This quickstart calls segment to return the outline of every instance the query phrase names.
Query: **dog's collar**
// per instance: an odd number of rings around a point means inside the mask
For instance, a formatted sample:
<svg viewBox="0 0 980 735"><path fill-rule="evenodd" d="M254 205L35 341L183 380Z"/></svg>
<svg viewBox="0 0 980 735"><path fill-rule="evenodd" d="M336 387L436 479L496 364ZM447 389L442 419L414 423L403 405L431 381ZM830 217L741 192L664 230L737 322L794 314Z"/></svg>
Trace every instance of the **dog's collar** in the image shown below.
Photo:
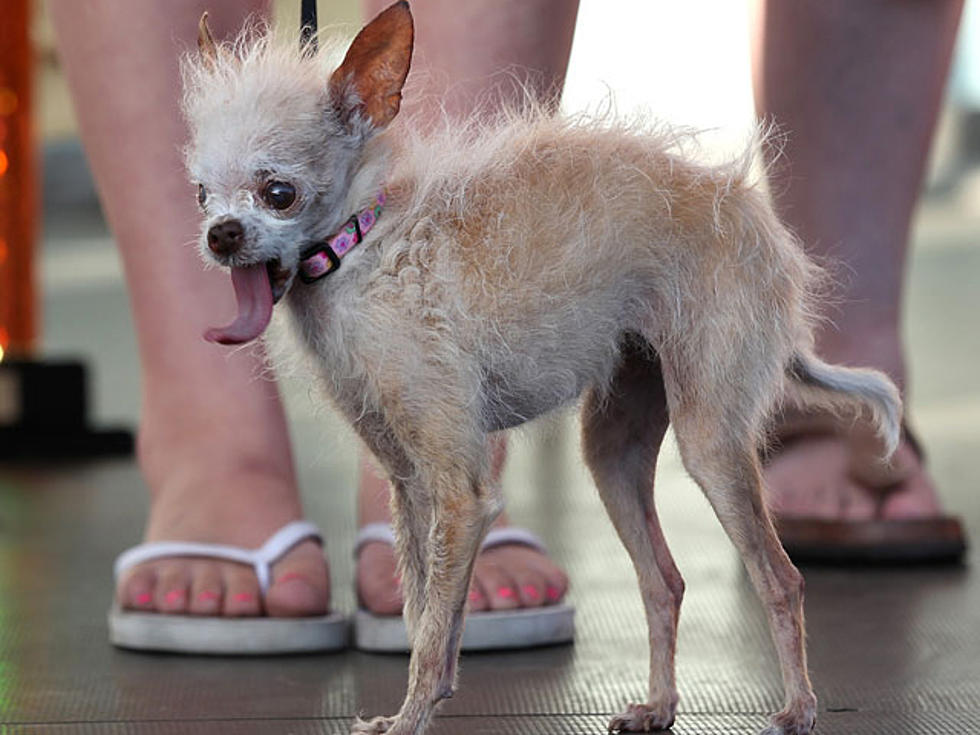
<svg viewBox="0 0 980 735"><path fill-rule="evenodd" d="M375 224L380 215L387 198L383 187L378 193L371 205L357 214L351 216L339 232L323 241L318 241L302 252L298 268L298 276L303 283L310 284L334 272L339 268L341 258L363 240Z"/></svg>

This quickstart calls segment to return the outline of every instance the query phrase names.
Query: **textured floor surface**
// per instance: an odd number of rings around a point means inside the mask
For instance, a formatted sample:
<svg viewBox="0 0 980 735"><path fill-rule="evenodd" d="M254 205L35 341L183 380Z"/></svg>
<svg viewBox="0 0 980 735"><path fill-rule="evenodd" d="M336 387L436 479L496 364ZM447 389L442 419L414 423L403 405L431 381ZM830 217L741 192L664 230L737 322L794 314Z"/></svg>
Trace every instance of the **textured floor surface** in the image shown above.
<svg viewBox="0 0 980 735"><path fill-rule="evenodd" d="M406 658L356 653L234 660L136 654L115 650L106 643L105 614L113 588L109 570L115 553L140 539L146 502L142 481L132 461L0 468L0 733L297 733L345 733L355 713L391 713L403 697ZM640 603L631 569L577 458L574 422L549 422L516 440L506 484L512 515L544 536L555 556L568 567L579 615L576 645L531 652L474 655L464 657L460 692L440 712L433 733L603 733L609 716L645 692L646 648ZM980 733L980 578L975 550L962 569L806 570L811 673L820 702L820 733ZM688 584L678 643L678 677L682 699L675 733L753 733L780 703L779 675L761 609L728 542L669 447L661 462L657 499L669 541ZM956 224L937 208L923 215L912 272L909 339L913 355L913 411L949 509L963 515L975 539L980 539L980 497L977 480L980 451L980 329L980 250L972 246L977 223ZM47 351L50 355L81 354L95 371L95 416L104 423L135 420L138 383L125 299L105 238L77 238L67 229L49 243L45 255ZM339 610L351 610L354 445L322 411L314 410L300 380L287 389L309 515L326 530Z"/></svg>

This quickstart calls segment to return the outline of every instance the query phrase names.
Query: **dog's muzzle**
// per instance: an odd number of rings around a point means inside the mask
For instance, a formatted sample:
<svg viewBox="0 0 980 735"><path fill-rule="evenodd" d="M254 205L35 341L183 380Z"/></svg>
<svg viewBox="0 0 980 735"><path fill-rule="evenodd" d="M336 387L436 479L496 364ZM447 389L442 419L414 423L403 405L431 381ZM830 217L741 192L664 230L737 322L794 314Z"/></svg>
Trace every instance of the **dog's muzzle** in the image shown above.
<svg viewBox="0 0 980 735"><path fill-rule="evenodd" d="M217 256L231 256L243 248L245 237L244 229L239 220L231 219L214 225L208 230L207 237L208 248Z"/></svg>

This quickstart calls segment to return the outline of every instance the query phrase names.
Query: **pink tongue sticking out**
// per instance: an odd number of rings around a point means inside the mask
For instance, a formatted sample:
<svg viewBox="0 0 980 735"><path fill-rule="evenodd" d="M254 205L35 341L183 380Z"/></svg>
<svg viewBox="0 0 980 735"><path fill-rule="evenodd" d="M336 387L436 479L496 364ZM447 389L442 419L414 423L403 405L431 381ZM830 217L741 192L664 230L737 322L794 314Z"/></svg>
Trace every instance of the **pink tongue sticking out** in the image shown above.
<svg viewBox="0 0 980 735"><path fill-rule="evenodd" d="M238 315L232 324L222 328L211 328L205 332L204 337L207 341L229 345L246 343L261 335L271 320L273 305L272 291L266 266L262 264L245 267L235 267L231 269L232 280L238 304Z"/></svg>

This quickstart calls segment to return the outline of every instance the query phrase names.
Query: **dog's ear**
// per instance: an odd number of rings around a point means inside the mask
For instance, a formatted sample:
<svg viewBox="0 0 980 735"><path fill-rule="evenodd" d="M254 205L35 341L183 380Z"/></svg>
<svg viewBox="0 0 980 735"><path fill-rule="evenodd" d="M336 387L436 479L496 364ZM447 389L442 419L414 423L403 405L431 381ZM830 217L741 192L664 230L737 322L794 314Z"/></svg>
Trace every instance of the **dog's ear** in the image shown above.
<svg viewBox="0 0 980 735"><path fill-rule="evenodd" d="M407 2L403 0L389 7L363 28L353 41L341 65L331 76L329 86L331 99L345 124L349 124L357 113L378 130L387 126L399 111L402 89L409 70L414 40L414 32L412 16Z"/></svg>
<svg viewBox="0 0 980 735"><path fill-rule="evenodd" d="M198 47L202 58L207 65L212 67L216 64L218 56L218 50L212 34L207 22L209 12L205 11L202 15L199 22Z"/></svg>

